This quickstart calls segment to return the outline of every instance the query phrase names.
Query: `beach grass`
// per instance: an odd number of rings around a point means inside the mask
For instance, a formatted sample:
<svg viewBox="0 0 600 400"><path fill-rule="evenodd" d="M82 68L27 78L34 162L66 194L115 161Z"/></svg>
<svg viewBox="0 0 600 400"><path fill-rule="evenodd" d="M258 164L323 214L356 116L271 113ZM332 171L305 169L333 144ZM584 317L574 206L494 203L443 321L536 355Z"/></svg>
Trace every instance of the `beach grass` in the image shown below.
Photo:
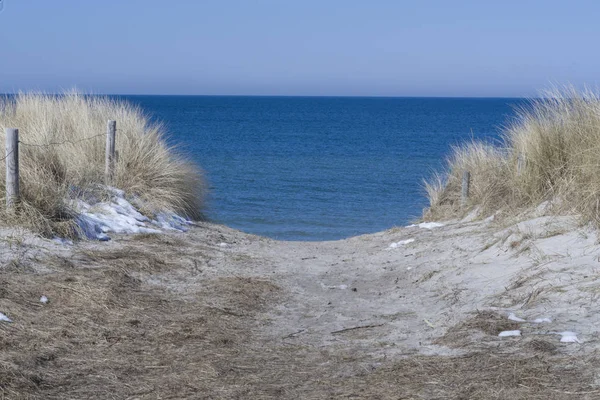
<svg viewBox="0 0 600 400"><path fill-rule="evenodd" d="M23 93L0 100L0 129L18 128L21 197L16 212L7 212L5 205L5 162L0 163L0 221L25 226L45 235L66 234L72 231L74 213L69 206L68 197L93 192L97 195L104 183L106 129L108 120L117 120L116 146L118 157L111 185L136 198L147 215L163 210L175 212L192 219L201 219L205 186L199 168L178 154L177 149L166 144L164 127L151 121L140 109L128 103L99 96L86 96L73 91L58 95L50 95L35 93ZM0 135L0 146L4 147L4 135Z"/></svg>
<svg viewBox="0 0 600 400"><path fill-rule="evenodd" d="M576 90L571 86L545 91L540 98L531 100L525 105L516 109L516 119L503 130L501 142L496 145L477 141L473 141L454 148L447 162L447 169L425 182L425 186L430 204L425 213L425 218L438 219L449 219L463 216L476 207L482 216L500 211L502 215L513 216L547 201L551 204L550 211L562 213L577 213L586 221L600 225L600 93L590 90ZM466 206L461 206L461 181L464 170L471 173L469 200ZM519 169L519 157L522 161Z"/></svg>

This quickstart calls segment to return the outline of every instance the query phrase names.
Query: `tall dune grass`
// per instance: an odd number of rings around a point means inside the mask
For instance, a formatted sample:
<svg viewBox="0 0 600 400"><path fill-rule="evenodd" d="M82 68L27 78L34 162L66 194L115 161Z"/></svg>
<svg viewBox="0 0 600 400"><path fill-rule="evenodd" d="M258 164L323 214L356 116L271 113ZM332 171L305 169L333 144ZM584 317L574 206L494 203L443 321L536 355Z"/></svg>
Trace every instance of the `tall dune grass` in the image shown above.
<svg viewBox="0 0 600 400"><path fill-rule="evenodd" d="M545 201L551 201L554 211L580 214L587 221L593 221L600 226L600 94L590 90L578 91L571 87L545 92L541 98L530 101L526 106L518 109L515 121L504 130L501 144L496 146L474 141L454 149L448 160L446 172L436 176L425 183L430 205L425 217L438 219L460 217L475 207L486 213L502 211L507 215L513 215L536 206ZM469 169L472 177L469 203L467 207L460 207L460 189L462 172ZM517 170L517 160L520 154L525 158L525 164L520 174Z"/></svg>
<svg viewBox="0 0 600 400"><path fill-rule="evenodd" d="M19 129L21 200L16 213L7 213L4 206L5 198L4 192L5 168L4 162L0 163L0 219L9 223L23 224L45 234L52 234L58 231L71 229L73 213L66 200L75 193L97 192L104 179L105 136L107 120L117 120L116 148L119 154L112 185L141 200L139 204L144 204L144 212L150 214L163 210L170 210L194 219L201 218L204 186L201 171L193 164L185 160L166 144L163 126L151 123L141 110L125 102L115 101L104 97L86 96L72 92L63 95L23 94L0 100L0 130L11 127ZM5 136L1 134L0 145L3 149Z"/></svg>

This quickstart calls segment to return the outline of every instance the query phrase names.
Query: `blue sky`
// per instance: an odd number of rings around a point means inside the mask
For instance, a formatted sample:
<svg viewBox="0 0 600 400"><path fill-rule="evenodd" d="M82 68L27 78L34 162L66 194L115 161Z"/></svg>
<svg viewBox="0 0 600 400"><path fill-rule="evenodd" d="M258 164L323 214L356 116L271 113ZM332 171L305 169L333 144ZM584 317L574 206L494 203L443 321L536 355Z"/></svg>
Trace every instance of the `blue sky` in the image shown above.
<svg viewBox="0 0 600 400"><path fill-rule="evenodd" d="M149 94L357 95L388 96L531 96L550 85L568 83L597 87L600 73L600 1L504 1L296 0L102 0L3 0L4 8L0 13L0 93L24 90L58 91L73 87L96 93Z"/></svg>

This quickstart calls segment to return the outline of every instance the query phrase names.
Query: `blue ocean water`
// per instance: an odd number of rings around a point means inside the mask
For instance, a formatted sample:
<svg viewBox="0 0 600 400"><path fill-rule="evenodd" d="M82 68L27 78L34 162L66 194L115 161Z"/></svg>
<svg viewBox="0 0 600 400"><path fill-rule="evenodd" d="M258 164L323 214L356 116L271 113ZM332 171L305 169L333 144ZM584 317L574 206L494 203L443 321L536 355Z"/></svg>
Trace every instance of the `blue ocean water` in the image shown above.
<svg viewBox="0 0 600 400"><path fill-rule="evenodd" d="M295 97L195 96L120 96L139 106L167 126L170 141L205 170L211 193L207 215L210 219L244 231L283 240L333 240L404 225L421 215L427 203L422 185L423 179L442 166L451 146L473 138L498 139L500 128L508 122L513 114L513 106L523 103L517 99Z"/></svg>

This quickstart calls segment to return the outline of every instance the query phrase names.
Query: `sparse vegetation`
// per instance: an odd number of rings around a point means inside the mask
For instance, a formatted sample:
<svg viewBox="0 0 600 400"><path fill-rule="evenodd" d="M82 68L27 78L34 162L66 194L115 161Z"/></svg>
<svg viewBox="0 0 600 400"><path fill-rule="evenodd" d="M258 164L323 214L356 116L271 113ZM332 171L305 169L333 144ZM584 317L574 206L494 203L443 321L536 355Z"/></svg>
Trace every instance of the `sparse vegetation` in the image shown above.
<svg viewBox="0 0 600 400"><path fill-rule="evenodd" d="M581 214L587 220L600 224L600 94L590 90L578 91L571 87L546 92L542 97L517 110L517 120L505 129L500 146L474 141L454 149L448 161L447 172L436 176L425 184L430 204L425 218L444 219L462 216L477 205L484 214L500 211L509 216L536 207L546 200L552 201L549 211ZM469 207L460 207L461 176L464 170L470 171L472 176ZM522 171L517 172L518 156L524 157Z"/></svg>
<svg viewBox="0 0 600 400"><path fill-rule="evenodd" d="M116 145L119 155L113 185L142 200L145 207L144 212L151 214L161 209L171 210L195 219L200 219L204 186L201 173L197 167L180 157L164 140L164 128L160 125L150 123L147 117L137 108L127 103L96 96L85 96L72 91L61 95L23 94L0 100L0 130L10 127L19 128L20 142L21 201L18 213L7 215L4 211L4 194L5 164L0 162L0 220L28 227L45 234L68 232L71 228L72 213L65 201L69 196L98 190L98 185L103 183L106 123L110 119L117 120L117 134ZM1 135L0 146L4 147L4 135Z"/></svg>

